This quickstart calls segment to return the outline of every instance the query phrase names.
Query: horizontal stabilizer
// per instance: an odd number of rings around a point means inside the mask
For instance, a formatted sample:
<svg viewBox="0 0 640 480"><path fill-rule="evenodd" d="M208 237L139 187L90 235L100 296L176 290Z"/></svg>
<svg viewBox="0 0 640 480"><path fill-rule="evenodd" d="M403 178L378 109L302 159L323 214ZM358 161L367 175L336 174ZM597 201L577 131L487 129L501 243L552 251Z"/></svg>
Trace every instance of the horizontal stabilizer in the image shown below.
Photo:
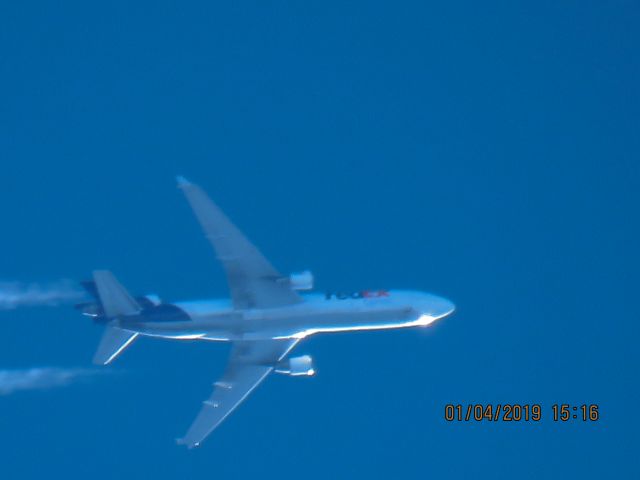
<svg viewBox="0 0 640 480"><path fill-rule="evenodd" d="M127 331L113 326L107 326L93 359L93 364L105 365L110 363L118 356L135 340L139 333Z"/></svg>

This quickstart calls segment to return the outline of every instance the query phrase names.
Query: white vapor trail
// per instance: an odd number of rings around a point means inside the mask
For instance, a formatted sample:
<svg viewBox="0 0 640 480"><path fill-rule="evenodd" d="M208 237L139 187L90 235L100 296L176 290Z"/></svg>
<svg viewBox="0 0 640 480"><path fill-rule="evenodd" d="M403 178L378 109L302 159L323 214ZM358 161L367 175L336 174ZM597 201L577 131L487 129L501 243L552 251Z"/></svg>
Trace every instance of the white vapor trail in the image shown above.
<svg viewBox="0 0 640 480"><path fill-rule="evenodd" d="M28 283L0 281L0 310L6 310L13 309L24 306L53 306L81 299L84 293L70 281L63 280L57 282L46 284Z"/></svg>
<svg viewBox="0 0 640 480"><path fill-rule="evenodd" d="M46 389L68 385L77 380L94 376L101 372L96 370L76 368L65 368L43 367L18 370L0 370L0 396L9 395L18 391Z"/></svg>

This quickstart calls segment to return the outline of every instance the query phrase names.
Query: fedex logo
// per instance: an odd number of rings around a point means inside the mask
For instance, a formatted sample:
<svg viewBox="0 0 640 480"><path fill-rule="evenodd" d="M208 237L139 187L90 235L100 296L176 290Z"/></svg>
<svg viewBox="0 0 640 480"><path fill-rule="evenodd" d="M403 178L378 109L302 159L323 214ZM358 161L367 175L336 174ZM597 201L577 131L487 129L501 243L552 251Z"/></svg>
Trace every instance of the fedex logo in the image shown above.
<svg viewBox="0 0 640 480"><path fill-rule="evenodd" d="M342 300L350 298L353 299L372 298L389 297L389 292L385 290L364 290L366 291L352 292L328 292L324 295L326 300L334 299Z"/></svg>

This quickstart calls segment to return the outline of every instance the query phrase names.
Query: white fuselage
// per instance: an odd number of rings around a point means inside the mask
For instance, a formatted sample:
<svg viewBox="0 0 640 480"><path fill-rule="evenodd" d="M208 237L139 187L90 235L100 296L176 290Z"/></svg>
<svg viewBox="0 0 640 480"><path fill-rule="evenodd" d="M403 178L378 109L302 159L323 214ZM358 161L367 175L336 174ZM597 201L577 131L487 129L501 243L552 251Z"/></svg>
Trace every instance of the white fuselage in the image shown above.
<svg viewBox="0 0 640 480"><path fill-rule="evenodd" d="M303 294L303 301L294 305L276 308L235 310L229 300L210 300L175 303L186 315L184 321L155 321L144 317L126 322L122 328L150 336L174 339L200 339L218 341L300 338L317 333L388 329L430 325L435 321L452 313L455 308L451 302L441 297L418 291L391 290L357 292L350 294Z"/></svg>

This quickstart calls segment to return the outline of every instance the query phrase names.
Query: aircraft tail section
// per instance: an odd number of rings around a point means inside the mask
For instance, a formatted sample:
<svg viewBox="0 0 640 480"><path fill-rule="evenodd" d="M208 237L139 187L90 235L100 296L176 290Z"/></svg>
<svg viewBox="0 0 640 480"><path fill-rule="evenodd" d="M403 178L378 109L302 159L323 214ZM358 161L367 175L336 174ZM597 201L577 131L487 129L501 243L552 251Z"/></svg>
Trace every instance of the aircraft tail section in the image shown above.
<svg viewBox="0 0 640 480"><path fill-rule="evenodd" d="M103 270L93 271L93 286L89 287L99 299L106 317L113 320L108 324L93 359L94 364L109 364L129 346L137 337L138 333L125 330L119 327L118 317L137 315L142 309L140 305L117 280L111 272Z"/></svg>
<svg viewBox="0 0 640 480"><path fill-rule="evenodd" d="M93 272L95 288L98 297L103 307L105 315L110 318L129 315L135 315L141 311L141 307L138 303L117 280L113 274L109 271L103 270L97 270Z"/></svg>
<svg viewBox="0 0 640 480"><path fill-rule="evenodd" d="M106 326L106 328L100 343L93 359L93 364L106 365L110 363L118 356L135 340L139 333L124 330L112 325Z"/></svg>

